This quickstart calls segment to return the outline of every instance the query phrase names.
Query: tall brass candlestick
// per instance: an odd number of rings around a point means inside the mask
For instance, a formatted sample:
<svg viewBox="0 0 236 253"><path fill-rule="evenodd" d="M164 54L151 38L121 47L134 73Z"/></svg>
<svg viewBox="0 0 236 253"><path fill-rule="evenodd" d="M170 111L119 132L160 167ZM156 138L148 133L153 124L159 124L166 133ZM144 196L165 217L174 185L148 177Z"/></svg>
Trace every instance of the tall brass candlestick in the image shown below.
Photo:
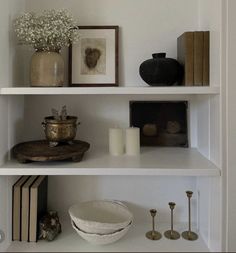
<svg viewBox="0 0 236 253"><path fill-rule="evenodd" d="M171 211L171 230L169 230L164 233L165 237L171 240L176 240L180 238L180 234L176 231L174 229L173 213L173 212L176 205L175 203L171 202L169 204Z"/></svg>
<svg viewBox="0 0 236 253"><path fill-rule="evenodd" d="M152 231L150 231L146 233L146 237L151 240L160 240L162 237L161 233L159 233L159 232L155 230L155 218L157 214L157 210L153 209L150 210L150 211L152 218Z"/></svg>
<svg viewBox="0 0 236 253"><path fill-rule="evenodd" d="M182 233L182 237L187 240L192 241L194 241L198 239L198 235L196 233L192 232L191 225L191 200L193 193L194 192L188 191L186 192L188 199L188 207L189 223L189 230Z"/></svg>

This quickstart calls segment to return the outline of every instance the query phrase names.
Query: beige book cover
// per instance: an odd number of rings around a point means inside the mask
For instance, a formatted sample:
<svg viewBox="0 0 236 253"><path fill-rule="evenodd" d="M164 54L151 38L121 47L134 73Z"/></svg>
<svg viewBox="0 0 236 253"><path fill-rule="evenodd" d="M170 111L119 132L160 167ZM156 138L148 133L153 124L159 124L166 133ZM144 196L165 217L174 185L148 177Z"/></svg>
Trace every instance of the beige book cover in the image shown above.
<svg viewBox="0 0 236 253"><path fill-rule="evenodd" d="M184 76L183 83L181 83L185 86L193 86L194 84L194 37L194 33L192 32L186 32L180 36L177 41L178 43L178 60L183 67L184 69Z"/></svg>
<svg viewBox="0 0 236 253"><path fill-rule="evenodd" d="M204 38L203 61L203 86L209 86L210 84L210 33L209 31L205 31L204 34Z"/></svg>
<svg viewBox="0 0 236 253"><path fill-rule="evenodd" d="M38 223L40 219L44 215L46 214L47 210L47 176L39 176L30 189L30 209L29 230L29 242L37 242L38 228Z"/></svg>
<svg viewBox="0 0 236 253"><path fill-rule="evenodd" d="M203 62L204 44L204 32L202 31L196 31L198 32L194 32L194 86L203 86Z"/></svg>
<svg viewBox="0 0 236 253"><path fill-rule="evenodd" d="M30 188L34 182L35 182L38 177L39 176L31 176L23 186L22 189L22 202L21 221L21 241L25 241L27 242L29 238L29 222L30 204Z"/></svg>
<svg viewBox="0 0 236 253"><path fill-rule="evenodd" d="M15 241L20 241L21 239L21 203L22 191L22 187L27 180L28 180L29 176L23 176L13 185L12 194L12 200L13 198L12 207L12 240Z"/></svg>

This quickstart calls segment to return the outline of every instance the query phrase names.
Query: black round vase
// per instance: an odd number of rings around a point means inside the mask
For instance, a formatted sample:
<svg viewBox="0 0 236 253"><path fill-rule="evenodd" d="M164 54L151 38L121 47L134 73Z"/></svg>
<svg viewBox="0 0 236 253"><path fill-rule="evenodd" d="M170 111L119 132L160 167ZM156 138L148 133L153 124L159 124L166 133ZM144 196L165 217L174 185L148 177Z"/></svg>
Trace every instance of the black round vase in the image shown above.
<svg viewBox="0 0 236 253"><path fill-rule="evenodd" d="M145 82L151 86L169 86L181 84L180 83L183 77L183 68L180 63L176 60L171 58L166 58L166 53L156 53L158 54L153 54L153 59L150 59L142 63L140 67L140 75Z"/></svg>

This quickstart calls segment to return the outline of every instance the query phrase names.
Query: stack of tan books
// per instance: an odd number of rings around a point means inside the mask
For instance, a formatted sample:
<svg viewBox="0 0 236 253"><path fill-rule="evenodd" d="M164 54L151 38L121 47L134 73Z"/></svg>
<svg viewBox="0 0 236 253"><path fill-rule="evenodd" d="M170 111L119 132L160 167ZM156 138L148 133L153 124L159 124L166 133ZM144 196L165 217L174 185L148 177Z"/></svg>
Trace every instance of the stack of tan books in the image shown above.
<svg viewBox="0 0 236 253"><path fill-rule="evenodd" d="M209 54L210 46L210 31L198 31L196 32L186 32L178 38L178 61L183 65L185 73L183 81L183 86L209 86L210 80L209 76L210 64L210 52Z"/></svg>
<svg viewBox="0 0 236 253"><path fill-rule="evenodd" d="M12 218L12 237L13 241L37 242L38 234L38 224L41 217L46 214L47 210L47 176L22 176L13 186L13 195Z"/></svg>

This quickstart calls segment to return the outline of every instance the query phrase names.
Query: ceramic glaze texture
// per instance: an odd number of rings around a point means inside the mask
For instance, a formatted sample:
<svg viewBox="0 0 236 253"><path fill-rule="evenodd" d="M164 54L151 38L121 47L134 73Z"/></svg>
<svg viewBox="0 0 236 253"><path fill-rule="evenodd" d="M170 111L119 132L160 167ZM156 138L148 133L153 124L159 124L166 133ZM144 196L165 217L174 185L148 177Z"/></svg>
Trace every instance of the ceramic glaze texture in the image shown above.
<svg viewBox="0 0 236 253"><path fill-rule="evenodd" d="M109 201L92 201L90 202L86 202L73 206L69 209L69 213L72 220L79 229L87 233L100 234L110 234L125 228L133 221L133 216L126 206L121 203L117 202Z"/></svg>
<svg viewBox="0 0 236 253"><path fill-rule="evenodd" d="M150 59L142 63L140 67L140 75L144 81L150 85L151 86L170 86L179 84L181 80L183 77L183 69L179 62L175 59L167 58L165 53L159 53L157 54L153 54L153 59Z"/></svg>
<svg viewBox="0 0 236 253"><path fill-rule="evenodd" d="M124 237L125 235L129 230L132 225L132 223L129 224L129 225L122 229L116 232L110 234L104 235L87 233L82 231L78 228L76 226L72 221L72 226L77 233L85 240L90 243L96 245L105 245L114 243Z"/></svg>
<svg viewBox="0 0 236 253"><path fill-rule="evenodd" d="M63 86L64 82L64 62L62 57L60 53L54 52L35 52L32 57L31 62L31 71L30 76L31 86L40 87L54 87Z"/></svg>

